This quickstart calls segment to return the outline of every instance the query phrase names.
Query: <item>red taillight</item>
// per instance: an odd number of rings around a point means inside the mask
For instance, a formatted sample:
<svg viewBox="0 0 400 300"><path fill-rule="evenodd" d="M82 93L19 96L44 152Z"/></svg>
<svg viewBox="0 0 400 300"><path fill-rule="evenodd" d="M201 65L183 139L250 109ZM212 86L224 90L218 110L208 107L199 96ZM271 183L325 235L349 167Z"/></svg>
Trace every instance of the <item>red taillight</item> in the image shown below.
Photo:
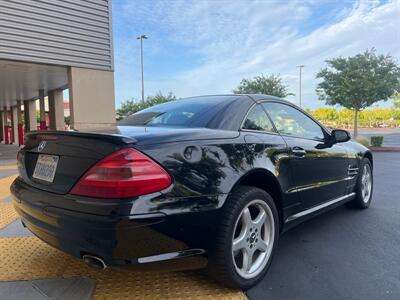
<svg viewBox="0 0 400 300"><path fill-rule="evenodd" d="M171 185L172 181L170 175L160 166L150 158L137 150L131 148L127 148L118 151L112 154L100 161L90 169L85 174L72 189L70 193L76 195L103 198L125 198L138 196L160 191Z"/></svg>

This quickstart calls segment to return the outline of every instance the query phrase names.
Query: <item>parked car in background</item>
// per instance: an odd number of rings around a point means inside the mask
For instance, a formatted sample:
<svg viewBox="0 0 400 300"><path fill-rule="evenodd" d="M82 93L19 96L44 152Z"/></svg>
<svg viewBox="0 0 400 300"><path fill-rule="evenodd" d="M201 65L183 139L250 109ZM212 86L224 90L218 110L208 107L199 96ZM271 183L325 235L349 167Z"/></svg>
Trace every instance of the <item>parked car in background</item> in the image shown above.
<svg viewBox="0 0 400 300"><path fill-rule="evenodd" d="M221 95L188 98L154 106L129 116L121 121L115 134L72 132L35 132L27 135L26 145L18 154L19 176L11 186L15 206L25 226L45 242L88 263L101 268L188 258L198 255L207 257L210 274L227 286L246 289L257 283L269 269L281 233L295 225L317 214L345 203L349 206L364 209L370 205L373 187L373 161L371 151L351 139L345 130L328 130L304 111L287 101L267 95Z"/></svg>

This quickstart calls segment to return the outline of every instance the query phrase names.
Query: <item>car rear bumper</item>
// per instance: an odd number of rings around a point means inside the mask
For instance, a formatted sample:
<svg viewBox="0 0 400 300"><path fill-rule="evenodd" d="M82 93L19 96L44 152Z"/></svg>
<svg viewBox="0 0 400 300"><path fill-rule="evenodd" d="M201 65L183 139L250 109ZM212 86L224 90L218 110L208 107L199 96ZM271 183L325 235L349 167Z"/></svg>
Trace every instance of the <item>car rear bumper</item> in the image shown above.
<svg viewBox="0 0 400 300"><path fill-rule="evenodd" d="M215 227L214 219L218 209L207 211L207 222L203 222L205 212L187 212L179 214L168 215L162 212L155 212L140 214L134 214L135 201L140 201L140 199L122 202L84 198L67 195L58 195L40 190L29 185L17 178L11 186L11 191L14 201L15 208L25 226L38 237L47 243L69 254L79 258L86 254L93 255L102 259L107 265L118 266L141 263L146 263L186 257L206 253L212 244Z"/></svg>

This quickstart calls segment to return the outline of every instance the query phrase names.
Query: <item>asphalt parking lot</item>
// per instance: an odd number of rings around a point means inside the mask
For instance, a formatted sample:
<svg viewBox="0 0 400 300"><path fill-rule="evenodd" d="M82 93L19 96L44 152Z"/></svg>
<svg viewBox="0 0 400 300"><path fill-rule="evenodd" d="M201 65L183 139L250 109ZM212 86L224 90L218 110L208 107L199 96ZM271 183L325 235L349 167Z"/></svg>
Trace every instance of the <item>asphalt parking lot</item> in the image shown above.
<svg viewBox="0 0 400 300"><path fill-rule="evenodd" d="M268 274L259 285L247 292L249 299L382 299L400 299L400 153L374 153L374 188L373 201L369 209L361 211L340 207L336 209L304 223L284 234L281 238L277 253Z"/></svg>
<svg viewBox="0 0 400 300"><path fill-rule="evenodd" d="M280 241L277 254L269 272L262 282L245 294L251 299L400 299L400 165L400 153L374 153L374 172L375 186L373 202L369 210L359 211L341 207L302 224L283 235ZM116 273L92 270L77 260L67 258L52 248L45 245L20 227L18 220L1 229L4 244L0 244L0 283L11 280L71 277L82 280L93 277L98 283L93 298L124 298L151 299L155 280L160 282L156 284L158 292L171 299L181 294L193 298L202 299L206 294L208 299L241 299L241 294L221 288L195 272L179 273L172 276L159 273L137 273L127 276ZM8 170L3 165L0 180L6 180L11 172L15 174L16 170ZM27 254L21 247L26 246L32 253ZM112 278L122 279L117 285ZM3 202L8 203L10 197L6 197ZM128 279L128 284L120 285ZM55 261L62 262L55 265ZM137 286L136 281L142 283ZM11 252L9 247L14 247ZM16 270L22 265L21 270Z"/></svg>

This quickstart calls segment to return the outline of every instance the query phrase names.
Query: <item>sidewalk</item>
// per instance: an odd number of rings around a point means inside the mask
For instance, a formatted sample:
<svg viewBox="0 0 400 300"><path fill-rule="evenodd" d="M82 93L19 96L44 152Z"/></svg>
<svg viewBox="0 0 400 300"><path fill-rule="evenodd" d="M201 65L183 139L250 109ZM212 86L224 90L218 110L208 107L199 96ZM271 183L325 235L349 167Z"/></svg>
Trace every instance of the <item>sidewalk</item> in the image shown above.
<svg viewBox="0 0 400 300"><path fill-rule="evenodd" d="M360 128L358 133L360 137L364 137L370 140L371 136L382 136L384 137L383 144L384 147L400 147L400 129L398 128Z"/></svg>
<svg viewBox="0 0 400 300"><path fill-rule="evenodd" d="M0 143L0 166L5 165L12 165L16 164L16 158L19 147L16 145L7 145Z"/></svg>

